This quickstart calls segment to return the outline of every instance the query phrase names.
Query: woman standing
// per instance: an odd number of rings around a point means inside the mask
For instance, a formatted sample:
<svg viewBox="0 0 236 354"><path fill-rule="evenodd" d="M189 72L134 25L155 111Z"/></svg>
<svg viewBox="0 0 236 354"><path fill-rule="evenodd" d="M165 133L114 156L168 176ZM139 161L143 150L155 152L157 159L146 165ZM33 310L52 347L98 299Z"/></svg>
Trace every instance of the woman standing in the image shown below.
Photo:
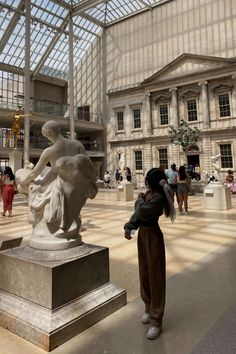
<svg viewBox="0 0 236 354"><path fill-rule="evenodd" d="M227 187L228 188L229 188L231 192L235 194L236 192L236 184L234 178L233 171L229 169L228 171L228 175L226 176L225 183Z"/></svg>
<svg viewBox="0 0 236 354"><path fill-rule="evenodd" d="M125 168L125 172L126 180L129 182L131 182L132 178L131 171L129 167L127 167Z"/></svg>
<svg viewBox="0 0 236 354"><path fill-rule="evenodd" d="M126 239L131 240L131 230L139 228L138 235L138 256L140 284L141 297L145 305L145 311L141 321L145 324L151 323L147 336L148 339L154 339L158 338L162 331L162 321L164 313L166 286L166 271L165 250L163 234L158 223L158 219L163 213L173 221L175 217L175 213L171 188L167 184L165 173L158 168L153 168L146 174L145 183L148 192L139 194L134 206L135 210L128 223L124 225Z"/></svg>
<svg viewBox="0 0 236 354"><path fill-rule="evenodd" d="M187 214L188 212L188 203L189 183L189 179L185 171L185 167L184 166L180 166L179 171L179 178L177 190L178 200L179 209L179 213L180 215ZM183 204L184 206L184 211L183 208Z"/></svg>
<svg viewBox="0 0 236 354"><path fill-rule="evenodd" d="M12 205L14 197L14 192L16 187L15 178L11 168L7 166L4 171L3 177L1 179L2 191L3 209L2 216L5 216L7 211L10 218L12 215Z"/></svg>

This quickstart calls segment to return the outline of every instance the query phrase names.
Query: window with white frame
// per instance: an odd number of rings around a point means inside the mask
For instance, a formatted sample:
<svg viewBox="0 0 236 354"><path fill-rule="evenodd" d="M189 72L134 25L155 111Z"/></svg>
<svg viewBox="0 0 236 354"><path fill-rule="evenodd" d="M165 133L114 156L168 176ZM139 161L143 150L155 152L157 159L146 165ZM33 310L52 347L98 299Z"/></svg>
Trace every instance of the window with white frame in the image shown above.
<svg viewBox="0 0 236 354"><path fill-rule="evenodd" d="M161 103L163 104L159 104L159 109L160 121L160 125L165 125L169 124L169 114L168 103Z"/></svg>
<svg viewBox="0 0 236 354"><path fill-rule="evenodd" d="M193 121L197 121L198 119L197 105L197 101L195 97L194 99L188 99L186 103L187 105L187 110L188 120L189 122Z"/></svg>
<svg viewBox="0 0 236 354"><path fill-rule="evenodd" d="M219 113L220 117L226 117L231 116L230 100L229 93L224 93L226 94L222 94L218 95Z"/></svg>
<svg viewBox="0 0 236 354"><path fill-rule="evenodd" d="M134 109L133 110L133 119L134 129L141 128L141 112L140 108L136 108Z"/></svg>
<svg viewBox="0 0 236 354"><path fill-rule="evenodd" d="M232 144L220 144L219 147L220 145L221 162L221 167L224 168L233 168L232 148L231 145Z"/></svg>
<svg viewBox="0 0 236 354"><path fill-rule="evenodd" d="M143 168L142 154L142 150L136 150L138 151L134 151L135 165L135 170L142 170Z"/></svg>
<svg viewBox="0 0 236 354"><path fill-rule="evenodd" d="M116 112L116 116L117 130L119 131L124 130L124 112L122 111L118 111Z"/></svg>
<svg viewBox="0 0 236 354"><path fill-rule="evenodd" d="M163 149L159 149L159 162L160 166L163 166L166 170L168 167L168 161L167 148L161 148Z"/></svg>

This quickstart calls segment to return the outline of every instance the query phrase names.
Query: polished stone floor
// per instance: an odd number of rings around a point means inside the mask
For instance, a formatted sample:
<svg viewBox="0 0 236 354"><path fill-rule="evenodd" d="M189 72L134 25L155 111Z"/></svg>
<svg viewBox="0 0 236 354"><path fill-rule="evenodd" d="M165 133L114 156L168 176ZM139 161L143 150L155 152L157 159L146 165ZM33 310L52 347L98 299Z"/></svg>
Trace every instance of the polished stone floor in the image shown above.
<svg viewBox="0 0 236 354"><path fill-rule="evenodd" d="M198 344L229 310L236 302L236 195L232 195L233 208L227 211L204 210L202 195L189 196L189 215L179 216L173 224L165 217L161 217L160 222L165 237L167 260L167 299L163 333L158 340L150 341L146 339L147 325L142 325L140 321L143 311L143 305L139 297L139 288L137 263L136 234L130 242L123 238L123 224L127 221L133 210L133 201L128 202L116 201L116 191L100 189L95 200L89 200L82 212L83 225L82 232L83 241L109 247L110 253L110 273L112 283L127 290L128 304L124 307L51 352L56 354L189 354L193 351L197 353L196 349ZM26 222L27 207L20 198L16 196L12 218L0 216L0 237L4 235L10 238L14 236L23 236L26 244L30 233L30 227ZM0 354L34 354L45 353L44 351L3 328L0 328ZM214 351L207 354L216 354ZM232 354L236 352L232 348ZM231 354L231 350L226 353Z"/></svg>

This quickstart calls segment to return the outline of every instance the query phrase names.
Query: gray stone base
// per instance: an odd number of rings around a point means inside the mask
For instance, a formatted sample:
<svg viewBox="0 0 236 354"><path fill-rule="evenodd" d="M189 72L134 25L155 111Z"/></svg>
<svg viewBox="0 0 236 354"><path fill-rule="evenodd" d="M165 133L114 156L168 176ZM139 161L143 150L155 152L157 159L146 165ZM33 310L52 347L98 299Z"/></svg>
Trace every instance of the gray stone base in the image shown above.
<svg viewBox="0 0 236 354"><path fill-rule="evenodd" d="M45 350L50 351L57 347L97 322L106 317L126 304L126 292L110 283L108 283L95 290L90 293L79 298L55 310L50 310L19 297L8 293L4 291L0 290L0 325L4 327Z"/></svg>
<svg viewBox="0 0 236 354"><path fill-rule="evenodd" d="M26 247L0 252L0 325L35 344L45 350L50 351L126 304L126 291L117 287L109 282L109 257L107 248L94 245L84 244L76 248L63 251L39 251Z"/></svg>

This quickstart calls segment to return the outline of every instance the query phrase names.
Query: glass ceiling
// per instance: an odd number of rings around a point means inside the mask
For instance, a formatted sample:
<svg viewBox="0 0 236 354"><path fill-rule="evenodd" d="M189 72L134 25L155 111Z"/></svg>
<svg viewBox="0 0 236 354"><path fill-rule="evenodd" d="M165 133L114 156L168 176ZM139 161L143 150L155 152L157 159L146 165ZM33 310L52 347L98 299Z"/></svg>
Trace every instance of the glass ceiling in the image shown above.
<svg viewBox="0 0 236 354"><path fill-rule="evenodd" d="M103 29L111 25L137 13L150 9L169 0L31 0L31 70L34 74L39 73L67 80L68 76L68 33L69 35L68 22L70 14L72 12L73 20L74 53L74 65L78 64L94 41L101 36ZM25 41L24 37L25 29L25 0L0 0L0 65L5 64L22 69L24 69L24 55Z"/></svg>

